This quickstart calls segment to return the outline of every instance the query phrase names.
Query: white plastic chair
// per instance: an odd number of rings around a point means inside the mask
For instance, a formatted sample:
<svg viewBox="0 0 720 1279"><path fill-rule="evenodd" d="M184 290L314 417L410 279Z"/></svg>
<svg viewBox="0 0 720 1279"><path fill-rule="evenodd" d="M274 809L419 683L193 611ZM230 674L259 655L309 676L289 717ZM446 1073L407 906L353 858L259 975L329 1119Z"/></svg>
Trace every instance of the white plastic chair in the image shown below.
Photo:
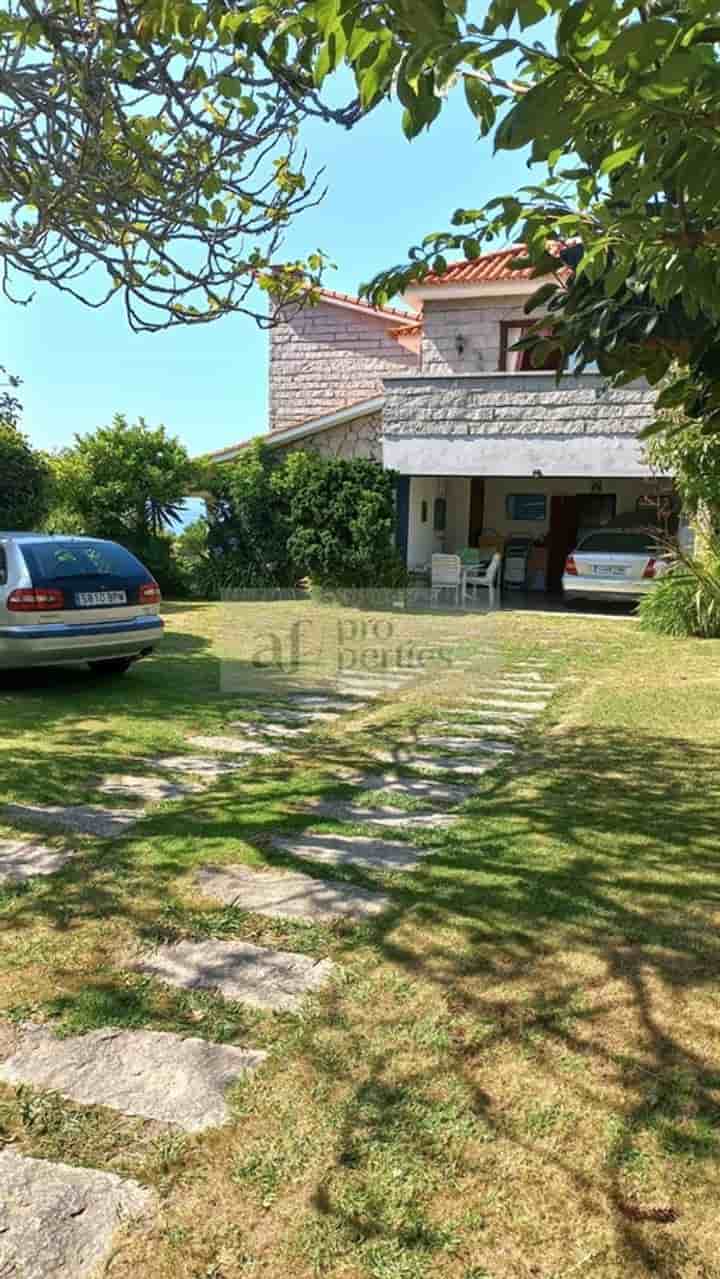
<svg viewBox="0 0 720 1279"><path fill-rule="evenodd" d="M433 554L431 560L431 600L435 599L441 591L454 591L456 603L460 604L463 591L463 580L461 559L458 555L438 554Z"/></svg>
<svg viewBox="0 0 720 1279"><path fill-rule="evenodd" d="M463 593L465 598L469 587L475 588L479 587L488 588L489 594L489 605L494 607L499 589L499 577L502 560L501 554L496 551L493 555L486 569L481 572L475 570L471 567L467 568L463 576Z"/></svg>

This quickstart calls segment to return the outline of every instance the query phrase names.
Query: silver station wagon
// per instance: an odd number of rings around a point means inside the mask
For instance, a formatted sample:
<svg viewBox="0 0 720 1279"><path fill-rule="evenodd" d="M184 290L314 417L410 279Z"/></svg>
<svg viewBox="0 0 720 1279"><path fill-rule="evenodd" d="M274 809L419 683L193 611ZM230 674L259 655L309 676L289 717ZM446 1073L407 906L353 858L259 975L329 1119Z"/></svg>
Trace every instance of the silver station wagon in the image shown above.
<svg viewBox="0 0 720 1279"><path fill-rule="evenodd" d="M73 663L87 664L94 670L110 674L124 672L133 662L150 653L162 636L163 623L159 615L161 592L154 578L137 558L115 542L89 538L0 531L0 670Z"/></svg>

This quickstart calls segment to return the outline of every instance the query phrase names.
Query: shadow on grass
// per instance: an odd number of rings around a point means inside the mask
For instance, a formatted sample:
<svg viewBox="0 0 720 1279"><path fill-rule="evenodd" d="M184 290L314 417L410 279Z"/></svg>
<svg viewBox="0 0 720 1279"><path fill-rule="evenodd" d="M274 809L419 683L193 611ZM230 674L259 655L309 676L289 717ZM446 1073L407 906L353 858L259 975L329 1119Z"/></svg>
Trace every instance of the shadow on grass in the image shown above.
<svg viewBox="0 0 720 1279"><path fill-rule="evenodd" d="M386 915L362 928L317 929L314 946L348 965L369 946L392 970L423 982L441 998L444 1009L438 1050L463 1099L443 1122L458 1127L458 1142L499 1138L556 1169L583 1202L602 1199L593 1211L612 1220L628 1274L679 1275L676 1242L649 1240L640 1208L628 1202L628 1169L642 1157L642 1137L652 1130L669 1156L700 1162L716 1158L720 1144L720 1071L712 1071L686 1018L667 1018L667 1001L688 999L716 986L719 965L720 845L716 828L720 801L720 751L696 743L604 728L555 739L485 777L456 829L421 837L433 852L413 874L387 880L394 905ZM197 910L177 895L176 880L203 863L265 863L373 887L371 875L301 862L269 850L269 836L301 830L312 823L312 813L287 813L294 801L338 795L338 779L304 775L286 761L254 768L252 776L157 812L132 834L102 845L55 876L13 895L6 924L17 929L41 923L63 930L77 920L124 919L137 935L156 938L165 918L168 937L233 934L302 950L303 926L249 917L239 910ZM359 1239L363 1248L416 1254L421 1263L442 1247L422 1206L373 1185L373 1149L399 1137L407 1169L442 1168L448 1148L422 1117L433 1095L434 1067L408 1075L403 1085L386 1083L387 1058L370 1059L362 1083L356 1076L367 1047L345 1015L341 987L299 1029L294 1046L321 1081L352 1090L336 1159L315 1189L314 1205L339 1249ZM563 1076L580 1113L599 1099L601 1079L623 1088L623 1116L600 1169L587 1167L576 1148L542 1145L537 1135L555 1120L542 1111L524 1132L477 1081L478 1064L492 1053L534 1062L545 1077L557 1074L559 1052L586 1063L576 1076ZM93 1025L114 1014L118 992L91 978L57 1011ZM633 1024L632 1051L620 1051L607 1031L607 1019L619 1016ZM324 1047L323 1034L341 1025L346 1044L341 1061ZM125 1016L150 1018L145 995L128 995ZM174 1029L178 1015L153 1005L152 1025ZM339 1179L349 1171L361 1186L351 1202L341 1193ZM557 966L561 955L586 957L587 972Z"/></svg>

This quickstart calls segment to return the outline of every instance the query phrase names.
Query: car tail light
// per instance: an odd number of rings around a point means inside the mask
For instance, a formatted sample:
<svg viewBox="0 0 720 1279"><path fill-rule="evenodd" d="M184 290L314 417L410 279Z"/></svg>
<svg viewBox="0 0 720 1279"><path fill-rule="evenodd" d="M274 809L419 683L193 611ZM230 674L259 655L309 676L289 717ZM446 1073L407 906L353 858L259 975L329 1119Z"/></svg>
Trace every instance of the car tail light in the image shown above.
<svg viewBox="0 0 720 1279"><path fill-rule="evenodd" d="M6 601L6 608L13 612L31 612L57 610L64 608L64 596L62 591L58 589L38 588L20 588L12 591Z"/></svg>
<svg viewBox="0 0 720 1279"><path fill-rule="evenodd" d="M162 597L158 583L154 581L141 585L139 592L139 602L142 604L160 604Z"/></svg>
<svg viewBox="0 0 720 1279"><path fill-rule="evenodd" d="M579 575L574 557L572 554L567 557L565 564L565 574L570 575Z"/></svg>
<svg viewBox="0 0 720 1279"><path fill-rule="evenodd" d="M643 579L653 579L656 575L656 558L650 558L642 574Z"/></svg>

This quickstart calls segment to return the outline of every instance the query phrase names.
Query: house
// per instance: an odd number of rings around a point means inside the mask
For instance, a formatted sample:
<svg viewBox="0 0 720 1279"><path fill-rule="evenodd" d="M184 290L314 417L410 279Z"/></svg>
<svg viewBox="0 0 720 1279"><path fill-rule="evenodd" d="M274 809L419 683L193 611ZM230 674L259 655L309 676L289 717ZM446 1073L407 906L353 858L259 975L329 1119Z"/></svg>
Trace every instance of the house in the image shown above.
<svg viewBox="0 0 720 1279"><path fill-rule="evenodd" d="M280 449L313 449L327 456L374 458L398 472L398 543L411 569L426 565L434 551L456 552L479 541L527 539L532 543L531 583L540 588L557 589L565 558L580 529L641 508L657 491L659 481L645 460L638 434L653 418L654 393L642 384L613 391L599 374L564 375L558 385L554 368L532 369L527 355L512 348L529 323L523 304L541 283L530 269L513 269L518 245L450 266L443 276L430 276L407 291L408 309L374 306L348 295L324 289L319 304L287 317L270 332L270 399L268 445ZM241 444L213 455L219 462L237 457Z"/></svg>

